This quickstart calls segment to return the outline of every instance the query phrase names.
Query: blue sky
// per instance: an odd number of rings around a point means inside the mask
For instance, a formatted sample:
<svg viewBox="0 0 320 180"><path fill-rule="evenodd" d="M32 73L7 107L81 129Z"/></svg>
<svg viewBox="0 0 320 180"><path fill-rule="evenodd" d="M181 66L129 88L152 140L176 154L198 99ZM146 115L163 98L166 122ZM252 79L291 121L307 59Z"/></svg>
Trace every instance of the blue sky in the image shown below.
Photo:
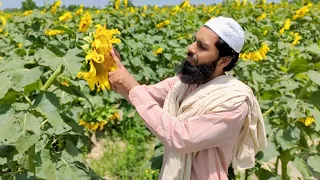
<svg viewBox="0 0 320 180"><path fill-rule="evenodd" d="M98 7L99 4L101 6L99 7L104 7L107 3L108 5L109 0L62 0L62 3L67 6L71 4L83 4L86 6L94 6ZM151 0L133 0L133 4L136 5L144 5L148 4L161 6L164 5L174 5L183 2L183 0L157 0L159 1ZM3 5L2 9L7 8L17 7L21 7L21 3L23 0L0 0L1 1L2 1ZM205 4L209 4L215 2L221 2L221 0L191 0L190 3L194 4L198 3L199 4L203 3ZM37 5L41 6L45 3L51 3L55 1L53 0L33 0L35 1Z"/></svg>
<svg viewBox="0 0 320 180"><path fill-rule="evenodd" d="M67 6L71 4L83 4L86 6L94 6L99 7L97 6L104 7L107 3L108 5L109 0L62 0L63 4ZM136 5L148 5L146 4L162 6L163 5L175 5L180 3L184 1L182 0L157 0L159 1L153 0L133 0L133 4ZM10 8L14 8L14 7L18 8L21 7L21 2L24 0L0 0L3 3L1 9ZM203 4L201 3L207 4L218 3L222 1L223 0L190 0L191 5L192 4ZM51 3L55 1L53 0L34 0L38 6L42 6L46 3Z"/></svg>

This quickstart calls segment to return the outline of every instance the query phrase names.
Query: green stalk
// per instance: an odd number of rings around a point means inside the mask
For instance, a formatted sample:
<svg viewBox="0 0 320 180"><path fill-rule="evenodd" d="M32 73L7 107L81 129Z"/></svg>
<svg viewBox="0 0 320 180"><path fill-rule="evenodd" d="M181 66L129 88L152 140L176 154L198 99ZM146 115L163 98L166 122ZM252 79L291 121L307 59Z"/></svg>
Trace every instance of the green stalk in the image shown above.
<svg viewBox="0 0 320 180"><path fill-rule="evenodd" d="M256 100L260 100L261 94L261 84L262 83L258 82L258 94L257 92L258 99ZM259 63L259 75L263 74L262 73L262 61L257 62Z"/></svg>
<svg viewBox="0 0 320 180"><path fill-rule="evenodd" d="M306 83L305 85L300 91L297 97L299 99L303 98L303 97L305 94L308 87L312 84L312 80L310 78Z"/></svg>
<svg viewBox="0 0 320 180"><path fill-rule="evenodd" d="M45 84L41 89L41 91L46 91L50 86L53 82L58 76L59 75L63 72L64 68L64 66L62 65L60 65L51 76L46 82Z"/></svg>
<svg viewBox="0 0 320 180"><path fill-rule="evenodd" d="M245 180L248 180L249 176L249 169L246 169L245 172Z"/></svg>
<svg viewBox="0 0 320 180"><path fill-rule="evenodd" d="M32 106L31 100L27 97L29 96L24 95L24 97L30 106Z"/></svg>
<svg viewBox="0 0 320 180"><path fill-rule="evenodd" d="M275 170L276 174L278 174L278 170L279 160L279 156L277 156L276 163L275 167L276 165Z"/></svg>
<svg viewBox="0 0 320 180"><path fill-rule="evenodd" d="M8 166L10 167L11 171L12 172L16 172L17 169L16 166L14 159L13 161L14 153L12 152L8 154L10 155L7 157Z"/></svg>
<svg viewBox="0 0 320 180"><path fill-rule="evenodd" d="M31 146L28 150L28 163L29 171L33 172L34 176L36 177L35 165L34 161L35 155L35 145Z"/></svg>
<svg viewBox="0 0 320 180"><path fill-rule="evenodd" d="M290 150L284 150L286 151L282 151L280 154L280 158L282 163L281 162L282 175L282 179L285 180L289 180L288 171L287 169L289 161L290 161Z"/></svg>
<svg viewBox="0 0 320 180"><path fill-rule="evenodd" d="M269 113L273 111L274 107L274 104L273 106L269 108L266 112L263 113L263 116L265 116L269 114Z"/></svg>
<svg viewBox="0 0 320 180"><path fill-rule="evenodd" d="M48 119L44 120L46 121L43 121L39 127L40 128L42 128L48 121Z"/></svg>

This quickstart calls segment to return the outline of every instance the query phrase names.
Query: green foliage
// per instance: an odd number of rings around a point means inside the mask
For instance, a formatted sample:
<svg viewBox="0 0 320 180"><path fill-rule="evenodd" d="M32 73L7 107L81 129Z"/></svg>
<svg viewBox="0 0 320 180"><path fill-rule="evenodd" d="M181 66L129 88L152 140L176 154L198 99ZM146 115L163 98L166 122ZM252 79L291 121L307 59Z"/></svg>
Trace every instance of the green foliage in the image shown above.
<svg viewBox="0 0 320 180"><path fill-rule="evenodd" d="M104 177L124 179L150 179L157 178L160 172L156 169L151 169L149 162L152 156L154 147L153 140L150 135L151 135L144 125L141 119L136 114L132 117L125 120L127 121L121 121L120 124L107 134L106 138L99 138L104 147L104 152L102 157L96 160L91 159L92 162L90 163L92 167L100 176Z"/></svg>
<svg viewBox="0 0 320 180"><path fill-rule="evenodd" d="M27 11L25 10L29 10L36 9L37 8L36 3L32 0L26 0L22 2L21 1L22 6L21 9Z"/></svg>

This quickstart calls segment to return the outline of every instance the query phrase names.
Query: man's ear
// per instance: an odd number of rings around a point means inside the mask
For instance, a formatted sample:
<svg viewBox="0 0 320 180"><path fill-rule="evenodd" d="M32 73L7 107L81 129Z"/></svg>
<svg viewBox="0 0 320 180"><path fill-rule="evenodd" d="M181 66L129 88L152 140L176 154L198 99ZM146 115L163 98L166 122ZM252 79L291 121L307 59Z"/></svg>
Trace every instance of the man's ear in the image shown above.
<svg viewBox="0 0 320 180"><path fill-rule="evenodd" d="M232 59L232 57L228 56L226 57L222 57L220 60L219 67L223 69L224 67L228 66Z"/></svg>

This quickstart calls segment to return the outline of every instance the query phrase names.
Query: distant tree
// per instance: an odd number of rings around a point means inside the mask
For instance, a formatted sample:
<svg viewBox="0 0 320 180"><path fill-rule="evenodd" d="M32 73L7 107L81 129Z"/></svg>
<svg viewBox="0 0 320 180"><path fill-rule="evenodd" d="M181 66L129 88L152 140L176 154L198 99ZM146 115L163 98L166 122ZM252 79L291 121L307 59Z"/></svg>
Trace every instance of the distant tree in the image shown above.
<svg viewBox="0 0 320 180"><path fill-rule="evenodd" d="M78 9L79 6L75 5L70 5L66 8L70 11L73 11L77 9Z"/></svg>
<svg viewBox="0 0 320 180"><path fill-rule="evenodd" d="M37 8L36 3L32 0L26 0L22 2L22 8L20 9L25 10L31 10Z"/></svg>
<svg viewBox="0 0 320 180"><path fill-rule="evenodd" d="M5 13L9 13L22 11L18 8L7 8L3 10Z"/></svg>
<svg viewBox="0 0 320 180"><path fill-rule="evenodd" d="M132 1L133 0L128 0L128 7L135 7Z"/></svg>

